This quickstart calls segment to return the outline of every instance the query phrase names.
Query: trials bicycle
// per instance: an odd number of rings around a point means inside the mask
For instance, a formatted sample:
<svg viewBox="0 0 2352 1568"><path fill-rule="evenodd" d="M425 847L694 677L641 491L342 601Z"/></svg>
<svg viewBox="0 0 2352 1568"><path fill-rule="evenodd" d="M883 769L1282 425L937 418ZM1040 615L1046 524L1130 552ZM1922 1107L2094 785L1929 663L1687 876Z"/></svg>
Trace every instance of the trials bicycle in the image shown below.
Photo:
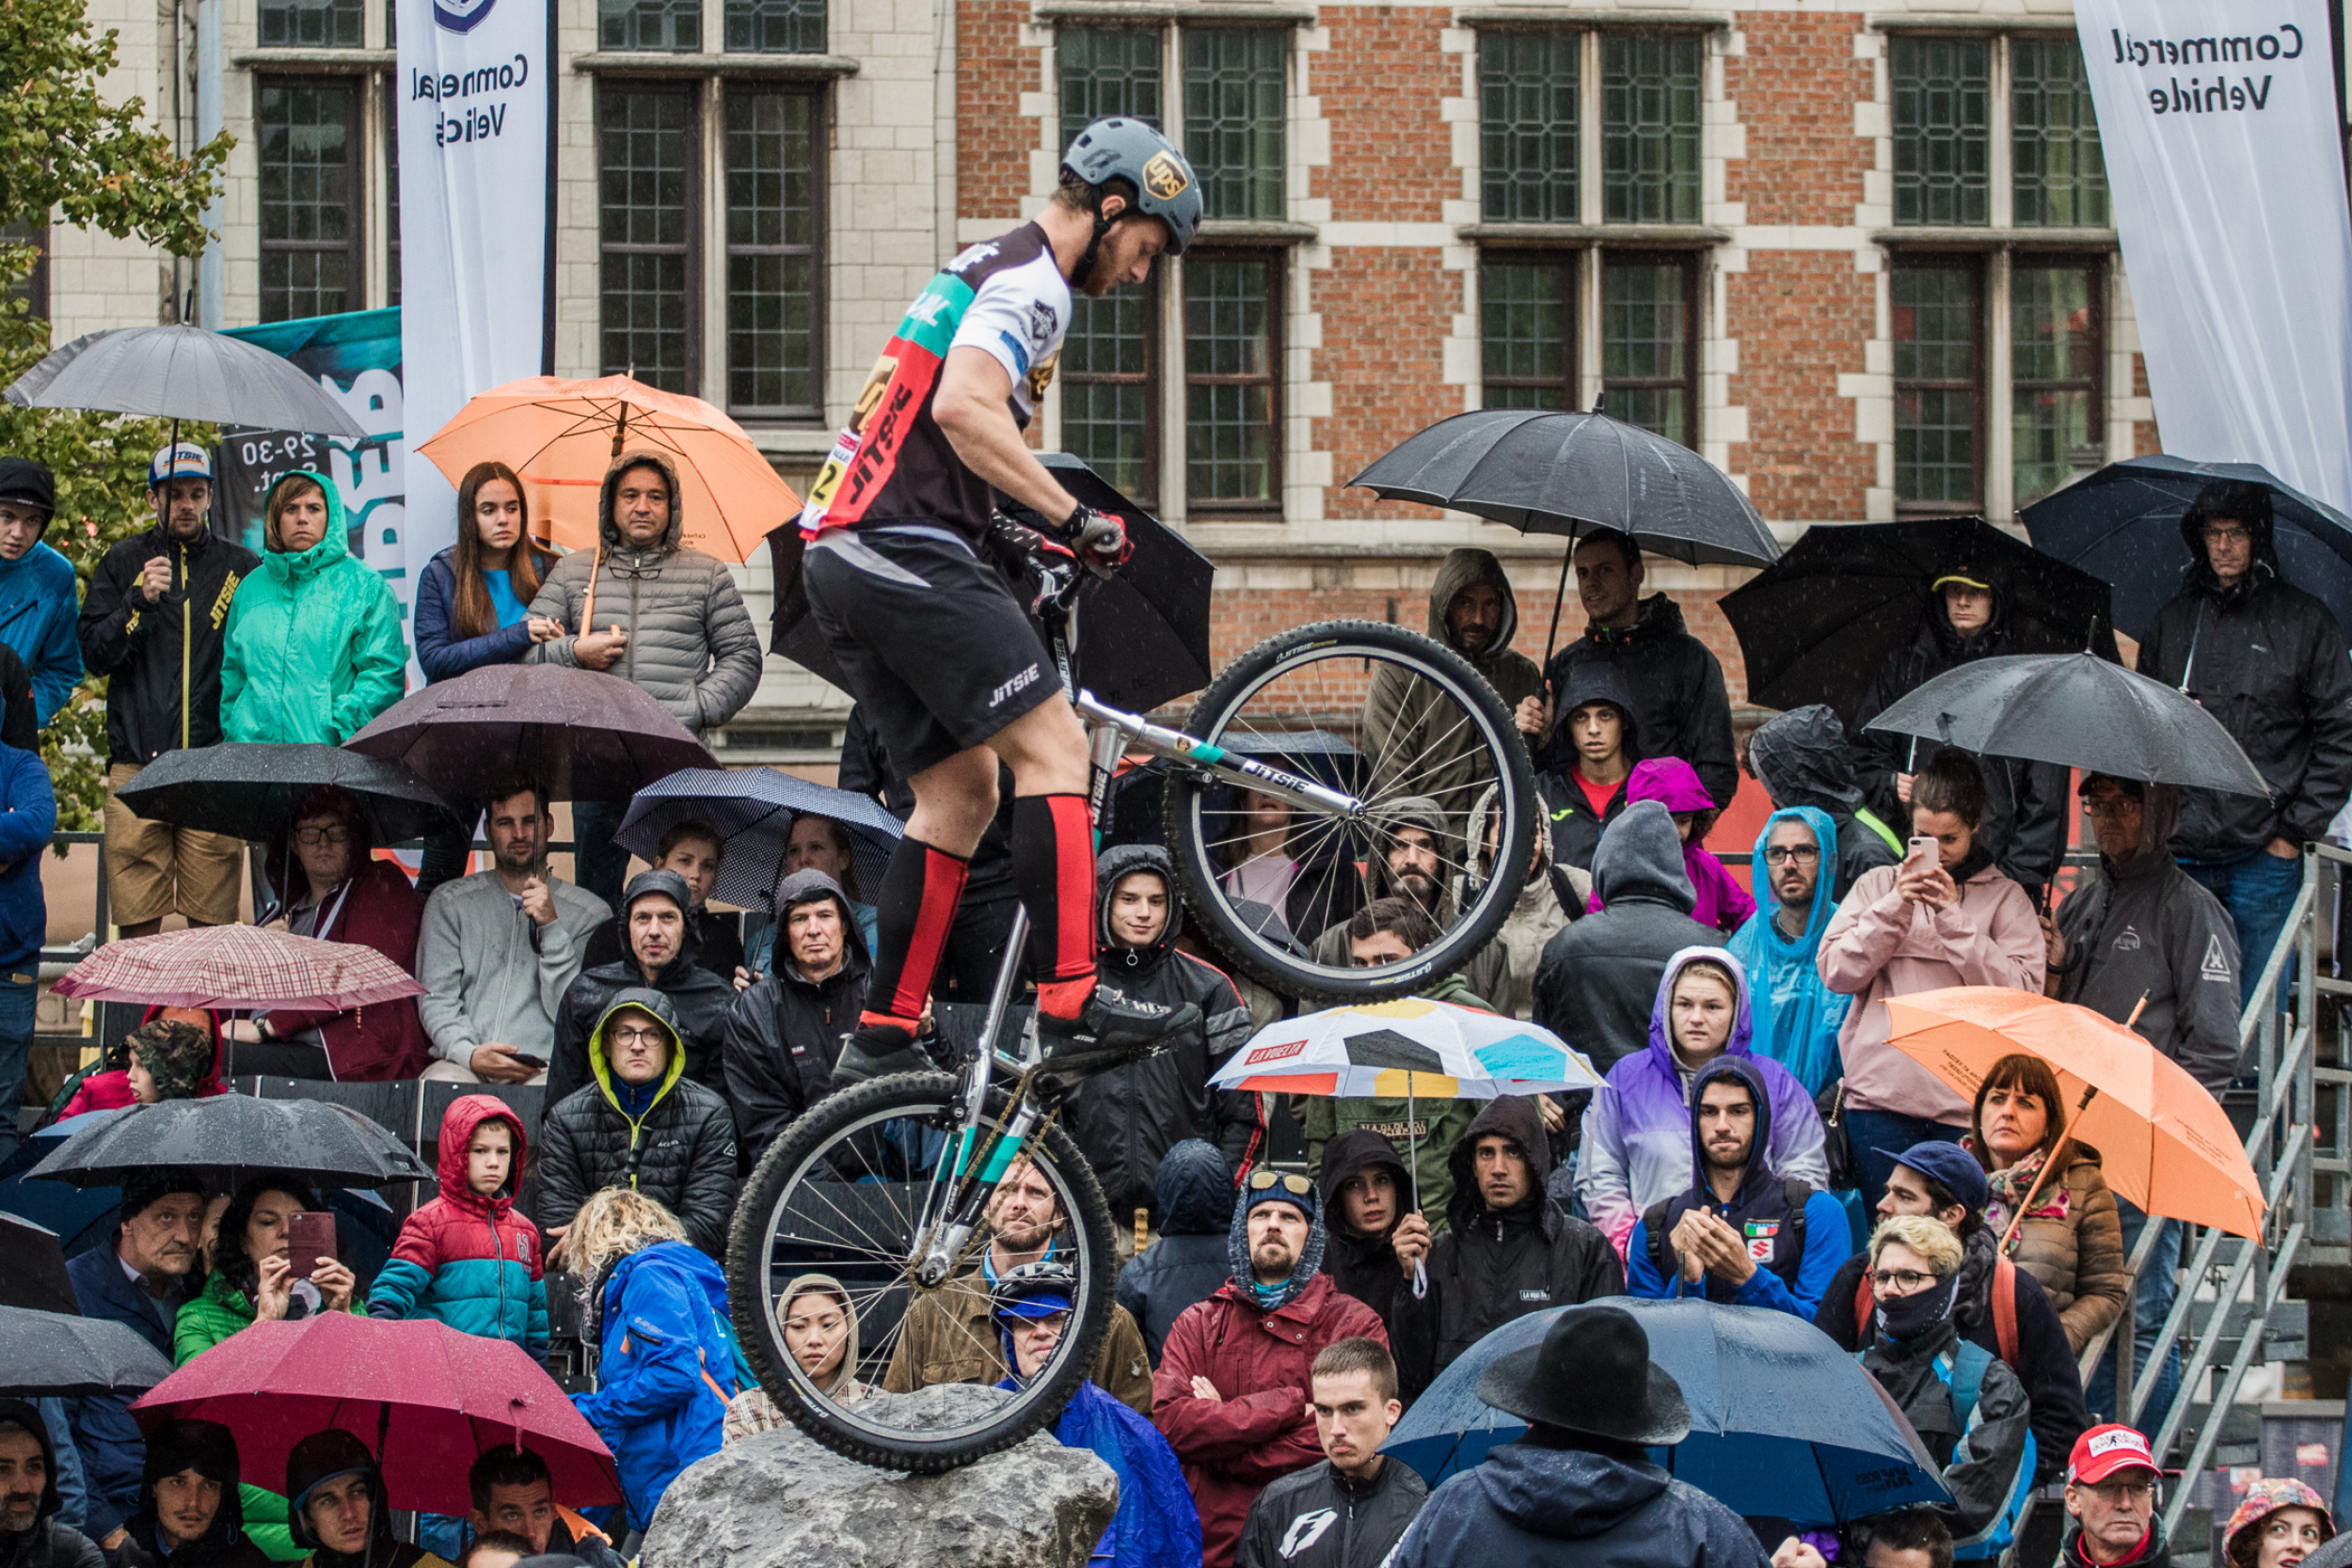
<svg viewBox="0 0 2352 1568"><path fill-rule="evenodd" d="M1012 1445L1057 1418L1094 1365L1112 1320L1117 1261L1105 1196L1058 1115L1066 1094L1084 1077L1140 1059L1148 1050L1042 1061L1033 1022L1014 1020L1028 923L1015 915L976 1048L951 1069L879 1078L820 1100L778 1136L747 1180L732 1226L726 1273L735 1324L752 1368L783 1414L825 1446L866 1464L926 1473L946 1470ZM1509 915L1526 879L1539 812L1527 750L1502 700L1465 659L1431 639L1391 624L1332 620L1272 636L1216 675L1180 730L1105 705L1084 689L1073 653L1085 568L1001 515L992 543L1029 574L1034 610L1063 689L1089 731L1092 812L1099 824L1123 756L1165 758L1164 829L1186 909L1231 967L1285 997L1371 1003L1419 993L1485 947ZM882 1387L984 1381L1011 1364L977 1271L994 1225L1017 1252L1045 1243L1075 1275L1072 1316L1059 1342L1002 1401L877 1399ZM1407 958L1365 968L1352 964L1343 925L1367 895L1398 886L1421 895L1438 935ZM788 1335L778 1311L811 1274L833 1279L855 1319L836 1370L821 1335ZM1361 714L1377 689L1400 717L1381 737L1361 731ZM1282 900L1279 910L1245 896L1245 888Z"/></svg>

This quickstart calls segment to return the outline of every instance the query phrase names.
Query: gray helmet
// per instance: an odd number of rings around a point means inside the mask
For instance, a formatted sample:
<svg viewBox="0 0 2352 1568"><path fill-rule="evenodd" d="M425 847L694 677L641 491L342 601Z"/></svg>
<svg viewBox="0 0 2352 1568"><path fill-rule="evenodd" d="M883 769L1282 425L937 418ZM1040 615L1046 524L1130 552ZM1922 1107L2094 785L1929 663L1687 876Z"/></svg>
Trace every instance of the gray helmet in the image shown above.
<svg viewBox="0 0 2352 1568"><path fill-rule="evenodd" d="M1204 214L1198 181L1190 163L1160 133L1139 119L1110 117L1091 123L1073 141L1060 166L1064 174L1096 190L1113 178L1125 179L1137 189L1136 210L1163 220L1170 230L1169 255L1180 255L1198 234ZM1109 227L1097 214L1096 240ZM1084 281L1084 266L1092 261L1091 246L1075 280Z"/></svg>

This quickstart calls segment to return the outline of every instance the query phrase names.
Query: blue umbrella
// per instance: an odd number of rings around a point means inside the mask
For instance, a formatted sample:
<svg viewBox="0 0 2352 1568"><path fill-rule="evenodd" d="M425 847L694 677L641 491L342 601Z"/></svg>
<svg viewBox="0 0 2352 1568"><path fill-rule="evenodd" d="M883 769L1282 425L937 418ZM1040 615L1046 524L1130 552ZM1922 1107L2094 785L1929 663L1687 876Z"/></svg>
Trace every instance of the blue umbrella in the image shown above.
<svg viewBox="0 0 2352 1568"><path fill-rule="evenodd" d="M1653 1460L1739 1513L1825 1528L1896 1509L1949 1502L1931 1458L1876 1383L1849 1354L1804 1319L1769 1309L1722 1306L1697 1299L1667 1301L1608 1298L1635 1316L1649 1338L1651 1360L1676 1377L1690 1407L1692 1430L1683 1444L1650 1450ZM1436 1484L1526 1433L1524 1422L1476 1399L1479 1376L1503 1354L1539 1344L1561 1307L1516 1319L1483 1338L1437 1378L1382 1447Z"/></svg>
<svg viewBox="0 0 2352 1568"><path fill-rule="evenodd" d="M2153 454L2112 464L2020 511L2034 547L2111 583L2115 629L2135 638L2145 637L2161 607L2180 591L2191 556L2178 531L2182 516L2204 484L2218 478L2245 481L2271 490L2274 543L2281 579L2323 599L2341 624L2352 628L2352 516L2290 487L2258 464L2193 461L2169 454Z"/></svg>
<svg viewBox="0 0 2352 1568"><path fill-rule="evenodd" d="M858 900L870 903L904 827L873 799L842 789L812 784L770 768L733 769L683 769L637 791L615 838L624 847L650 863L663 832L684 820L702 820L724 835L724 855L714 892L715 900L747 909L769 908L792 827L800 816L815 815L841 821L850 831Z"/></svg>

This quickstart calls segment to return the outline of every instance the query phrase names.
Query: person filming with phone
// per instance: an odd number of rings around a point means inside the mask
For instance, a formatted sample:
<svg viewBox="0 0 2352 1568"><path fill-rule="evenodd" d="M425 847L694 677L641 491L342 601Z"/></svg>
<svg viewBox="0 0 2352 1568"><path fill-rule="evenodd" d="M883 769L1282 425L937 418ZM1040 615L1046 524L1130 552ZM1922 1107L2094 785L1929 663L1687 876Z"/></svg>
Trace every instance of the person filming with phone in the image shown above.
<svg viewBox="0 0 2352 1568"><path fill-rule="evenodd" d="M1862 1177L1862 1202L1874 1209L1900 1152L1924 1140L1956 1141L1969 1127L1970 1104L1888 1042L1886 998L1949 987L1987 985L2040 992L2046 965L2045 942L2033 904L2022 888L1998 869L1977 836L1986 807L1986 784L1976 762L1955 749L1941 750L1914 779L1910 801L1913 833L1903 861L1871 870L1857 880L1822 936L1817 962L1828 989L1853 997L1839 1035L1846 1125Z"/></svg>
<svg viewBox="0 0 2352 1568"><path fill-rule="evenodd" d="M552 813L540 791L519 784L488 800L484 818L492 860L491 868L449 881L435 890L425 908L417 973L427 992L417 1004L436 1058L421 1074L427 1079L470 1083L544 1084L562 998L583 966L589 934L612 916L604 901L552 874L547 864L547 847L552 836Z"/></svg>

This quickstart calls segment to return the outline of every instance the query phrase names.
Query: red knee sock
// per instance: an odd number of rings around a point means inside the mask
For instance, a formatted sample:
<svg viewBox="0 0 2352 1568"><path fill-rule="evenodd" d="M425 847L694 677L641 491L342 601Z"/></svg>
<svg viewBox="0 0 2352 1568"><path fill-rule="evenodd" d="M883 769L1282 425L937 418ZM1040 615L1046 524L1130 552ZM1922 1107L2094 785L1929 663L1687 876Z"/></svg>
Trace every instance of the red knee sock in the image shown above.
<svg viewBox="0 0 2352 1568"><path fill-rule="evenodd" d="M1011 816L1011 870L1031 923L1028 950L1041 1013L1062 1020L1077 1019L1095 984L1095 862L1092 825L1086 797L1075 793L1016 798Z"/></svg>
<svg viewBox="0 0 2352 1568"><path fill-rule="evenodd" d="M877 896L877 948L861 1024L890 1023L914 1031L929 1000L969 873L968 862L906 836L896 847Z"/></svg>

